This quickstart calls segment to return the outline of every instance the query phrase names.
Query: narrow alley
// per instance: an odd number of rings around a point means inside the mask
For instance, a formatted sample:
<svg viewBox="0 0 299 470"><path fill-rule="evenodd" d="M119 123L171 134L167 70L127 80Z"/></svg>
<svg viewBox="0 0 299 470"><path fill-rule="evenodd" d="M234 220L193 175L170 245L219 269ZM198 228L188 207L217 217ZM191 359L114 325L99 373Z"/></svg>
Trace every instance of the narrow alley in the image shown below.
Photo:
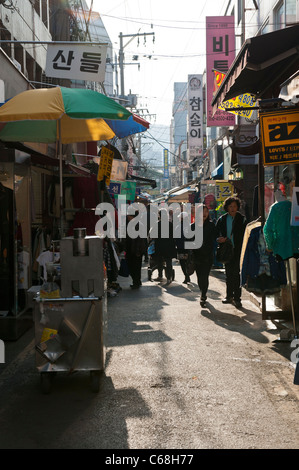
<svg viewBox="0 0 299 470"><path fill-rule="evenodd" d="M147 280L146 264L142 270L142 288L131 291L129 278L119 278L122 288L117 296L108 298L108 331L106 339L106 365L98 394L90 390L88 373L78 372L71 375L57 373L49 395L41 393L39 374L35 366L34 335L33 328L25 333L18 341L6 343L6 364L0 366L0 389L2 400L0 416L0 449L7 449L162 449L296 449L299 445L299 388L293 384L294 366L290 360L291 348L289 343L276 342L280 332L274 324L263 320L258 308L243 290L243 308L238 310L231 305L223 305L221 301L225 292L224 274L222 270L212 270L206 308L200 308L200 294L193 275L190 284L184 285L180 266L175 262L175 281L170 285Z"/></svg>

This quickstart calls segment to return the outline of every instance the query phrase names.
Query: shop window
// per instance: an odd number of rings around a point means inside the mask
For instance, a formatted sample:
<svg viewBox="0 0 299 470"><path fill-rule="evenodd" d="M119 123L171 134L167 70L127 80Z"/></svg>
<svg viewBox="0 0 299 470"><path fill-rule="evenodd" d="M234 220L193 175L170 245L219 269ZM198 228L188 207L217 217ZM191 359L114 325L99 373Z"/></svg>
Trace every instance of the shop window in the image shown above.
<svg viewBox="0 0 299 470"><path fill-rule="evenodd" d="M287 27L288 25L296 23L296 0L286 0L286 23Z"/></svg>
<svg viewBox="0 0 299 470"><path fill-rule="evenodd" d="M285 24L285 6L284 2L281 2L276 8L274 13L275 23L275 28L276 30L284 28Z"/></svg>
<svg viewBox="0 0 299 470"><path fill-rule="evenodd" d="M11 36L10 32L6 29L2 21L0 19L0 36L1 40L5 41L6 40L11 40ZM11 43L1 42L1 47L8 56L11 57L12 55Z"/></svg>
<svg viewBox="0 0 299 470"><path fill-rule="evenodd" d="M296 23L296 0L286 0L284 1L279 3L274 12L275 26L275 30L281 29L292 24Z"/></svg>
<svg viewBox="0 0 299 470"><path fill-rule="evenodd" d="M24 71L23 54L24 49L21 43L14 43L14 58L16 62L14 62L18 69L23 72Z"/></svg>

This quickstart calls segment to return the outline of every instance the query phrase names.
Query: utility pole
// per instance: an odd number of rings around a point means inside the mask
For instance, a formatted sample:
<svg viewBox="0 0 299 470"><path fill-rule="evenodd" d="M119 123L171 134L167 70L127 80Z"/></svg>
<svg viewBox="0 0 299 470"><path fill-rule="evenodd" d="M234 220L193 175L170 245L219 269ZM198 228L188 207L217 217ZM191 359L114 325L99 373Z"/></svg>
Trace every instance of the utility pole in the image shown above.
<svg viewBox="0 0 299 470"><path fill-rule="evenodd" d="M138 38L143 36L145 40L145 38L149 35L153 35L154 36L155 32L149 33L140 33L124 35L123 35L121 31L119 35L120 42L119 57L120 77L120 92L121 98L124 98L125 94L124 81L124 50L127 45L135 38L138 37ZM122 39L126 37L130 37L131 39L124 45ZM154 42L154 37L153 39Z"/></svg>

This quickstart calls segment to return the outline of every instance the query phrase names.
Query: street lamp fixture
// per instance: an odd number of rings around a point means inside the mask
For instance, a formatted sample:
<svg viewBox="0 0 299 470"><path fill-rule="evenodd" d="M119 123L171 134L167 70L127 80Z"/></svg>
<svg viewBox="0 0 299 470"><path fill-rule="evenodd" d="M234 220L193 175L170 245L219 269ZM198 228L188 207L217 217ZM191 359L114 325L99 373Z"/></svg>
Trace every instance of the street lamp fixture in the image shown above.
<svg viewBox="0 0 299 470"><path fill-rule="evenodd" d="M243 179L243 172L241 168L239 167L237 167L235 171L235 179L239 180L242 179Z"/></svg>
<svg viewBox="0 0 299 470"><path fill-rule="evenodd" d="M228 180L230 181L234 180L234 173L231 169L228 175Z"/></svg>

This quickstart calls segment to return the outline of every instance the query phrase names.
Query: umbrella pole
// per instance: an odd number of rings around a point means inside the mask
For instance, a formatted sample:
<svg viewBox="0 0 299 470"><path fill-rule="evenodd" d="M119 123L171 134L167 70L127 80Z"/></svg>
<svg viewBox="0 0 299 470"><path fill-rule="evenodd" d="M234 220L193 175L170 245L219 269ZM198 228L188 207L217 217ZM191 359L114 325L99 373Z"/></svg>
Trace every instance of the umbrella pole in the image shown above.
<svg viewBox="0 0 299 470"><path fill-rule="evenodd" d="M59 167L60 187L60 235L62 239L64 235L64 224L63 203L63 181L62 160L62 153L61 132L61 121L59 118L58 123L58 135L59 155Z"/></svg>

